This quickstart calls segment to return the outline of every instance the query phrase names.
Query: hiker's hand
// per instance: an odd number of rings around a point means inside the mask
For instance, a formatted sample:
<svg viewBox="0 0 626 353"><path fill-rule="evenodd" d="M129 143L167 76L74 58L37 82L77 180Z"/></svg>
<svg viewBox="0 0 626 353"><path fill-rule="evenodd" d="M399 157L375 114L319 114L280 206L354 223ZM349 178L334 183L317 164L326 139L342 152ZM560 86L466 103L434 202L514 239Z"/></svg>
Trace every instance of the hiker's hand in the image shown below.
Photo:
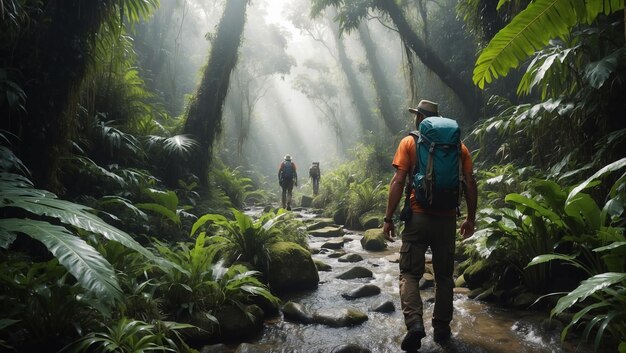
<svg viewBox="0 0 626 353"><path fill-rule="evenodd" d="M471 237L474 233L475 226L474 221L466 219L461 226L460 231L461 234L464 239L467 239Z"/></svg>
<svg viewBox="0 0 626 353"><path fill-rule="evenodd" d="M391 222L384 222L383 230L384 238L390 242L394 242L395 233L394 224Z"/></svg>

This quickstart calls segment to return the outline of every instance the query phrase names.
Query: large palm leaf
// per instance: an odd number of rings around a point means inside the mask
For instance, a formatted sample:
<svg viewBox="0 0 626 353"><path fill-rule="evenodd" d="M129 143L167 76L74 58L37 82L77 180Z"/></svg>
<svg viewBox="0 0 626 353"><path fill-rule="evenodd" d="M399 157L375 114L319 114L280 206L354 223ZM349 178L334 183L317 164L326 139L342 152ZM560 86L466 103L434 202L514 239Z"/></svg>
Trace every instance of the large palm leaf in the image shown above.
<svg viewBox="0 0 626 353"><path fill-rule="evenodd" d="M6 248L16 239L16 233L23 233L43 243L48 249L71 274L75 276L83 288L99 297L105 302L110 302L120 297L122 293L111 265L92 247L65 227L54 225L47 222L28 219L7 218L0 221L0 247ZM0 188L2 195L0 202L0 208L19 208L33 215L56 218L63 224L68 225L103 236L107 239L115 241L142 254L146 257L156 262L155 256L126 233L108 224L96 216L90 213L88 207L68 201L57 199L55 195L45 190L35 189L32 184L27 178L11 173L0 173Z"/></svg>
<svg viewBox="0 0 626 353"><path fill-rule="evenodd" d="M101 300L109 303L121 298L122 292L112 267L103 256L83 240L73 234L64 227L53 225L47 222L28 219L21 219L9 218L0 220L0 246L6 248L15 238L15 233L23 233L43 243L64 267L77 279L81 286Z"/></svg>
<svg viewBox="0 0 626 353"><path fill-rule="evenodd" d="M513 18L510 24L498 32L481 53L475 65L473 76L473 82L482 89L486 83L490 83L493 79L506 75L510 69L516 67L536 51L543 47L552 39L566 36L574 26L585 23L590 24L600 13L609 14L624 8L624 0L537 0L530 3L526 9Z"/></svg>
<svg viewBox="0 0 626 353"><path fill-rule="evenodd" d="M0 204L0 207L16 207L40 216L46 216L56 218L62 222L90 232L102 235L107 239L119 242L125 246L134 250L153 260L154 255L138 243L128 234L112 226L93 214L89 213L90 209L89 207L64 200L57 199L55 195L45 190L41 190L33 188L29 180L18 175L7 173L0 173L0 189L3 190L3 198Z"/></svg>

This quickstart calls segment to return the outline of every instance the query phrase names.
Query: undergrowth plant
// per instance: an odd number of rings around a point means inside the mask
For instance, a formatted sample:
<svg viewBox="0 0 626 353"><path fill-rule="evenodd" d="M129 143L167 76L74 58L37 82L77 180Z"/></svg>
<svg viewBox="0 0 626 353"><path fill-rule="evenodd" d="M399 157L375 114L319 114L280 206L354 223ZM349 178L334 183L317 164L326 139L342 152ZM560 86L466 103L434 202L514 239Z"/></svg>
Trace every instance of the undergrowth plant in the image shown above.
<svg viewBox="0 0 626 353"><path fill-rule="evenodd" d="M595 333L595 349L606 340L605 334L609 332L611 338L623 344L626 319L623 308L625 281L626 246L623 224L626 195L626 173L613 180L603 206L599 207L594 198L583 190L601 186L600 178L626 168L626 157L605 166L575 187L565 188L550 180L533 180L527 184L528 190L519 194L511 193L506 196L507 207L482 209L480 213L481 228L472 239L474 261L480 258L486 274L481 285L489 293L503 298L510 297L529 291L539 294L563 295L552 310L552 315L558 315L569 309L576 311L574 316L563 331L563 339L572 327L584 325L584 338ZM523 286L506 286L505 277L512 272ZM466 270L470 279L473 268L469 266Z"/></svg>

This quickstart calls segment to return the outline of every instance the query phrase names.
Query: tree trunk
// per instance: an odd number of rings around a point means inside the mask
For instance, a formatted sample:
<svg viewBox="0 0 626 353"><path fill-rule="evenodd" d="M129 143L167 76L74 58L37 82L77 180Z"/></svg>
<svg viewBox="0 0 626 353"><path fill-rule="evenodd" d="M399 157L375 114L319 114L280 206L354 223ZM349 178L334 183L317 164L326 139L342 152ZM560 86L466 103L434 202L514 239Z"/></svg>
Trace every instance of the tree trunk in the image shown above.
<svg viewBox="0 0 626 353"><path fill-rule="evenodd" d="M377 96L377 102L383 119L388 129L394 134L399 132L402 130L403 126L394 114L393 106L390 99L391 93L385 75L382 70L376 55L376 46L370 36L366 21L362 22L358 29L360 38L366 53L366 57L368 61L372 75L374 86Z"/></svg>
<svg viewBox="0 0 626 353"><path fill-rule="evenodd" d="M452 90L461 101L469 113L468 116L470 120L477 121L479 116L478 113L480 95L476 87L470 81L466 82L460 79L456 73L451 71L446 65L434 52L412 29L406 19L400 7L396 4L395 0L379 0L376 5L384 12L388 13L398 30L403 40L412 50L427 68L436 74L441 80L445 84Z"/></svg>
<svg viewBox="0 0 626 353"><path fill-rule="evenodd" d="M52 1L40 8L33 7L28 26L22 27L14 43L4 43L4 47L0 49L0 67L12 69L7 71L20 73L18 83L24 91L26 98L23 110L14 110L10 107L0 105L0 128L9 131L17 136L19 140L14 147L16 153L31 171L33 180L37 186L55 191L62 192L58 179L61 159L69 149L73 122L75 116L77 91L84 77L93 55L95 36L105 18L111 13L112 1L87 2L74 0L72 1Z"/></svg>
<svg viewBox="0 0 626 353"><path fill-rule="evenodd" d="M358 82L357 76L354 71L350 60L347 55L344 43L342 39L339 35L339 30L335 22L330 21L329 26L333 32L333 36L336 42L339 63L346 78L354 103L359 114L360 121L362 128L366 131L375 131L374 118L370 109L369 108L370 106Z"/></svg>
<svg viewBox="0 0 626 353"><path fill-rule="evenodd" d="M217 34L212 46L208 64L197 92L188 109L184 132L198 141L199 148L192 157L190 165L191 169L199 178L203 186L208 186L208 169L212 156L213 143L221 131L222 125L222 114L224 102L229 86L230 76L237 62L237 54L245 23L245 19L248 0L229 0L219 24Z"/></svg>

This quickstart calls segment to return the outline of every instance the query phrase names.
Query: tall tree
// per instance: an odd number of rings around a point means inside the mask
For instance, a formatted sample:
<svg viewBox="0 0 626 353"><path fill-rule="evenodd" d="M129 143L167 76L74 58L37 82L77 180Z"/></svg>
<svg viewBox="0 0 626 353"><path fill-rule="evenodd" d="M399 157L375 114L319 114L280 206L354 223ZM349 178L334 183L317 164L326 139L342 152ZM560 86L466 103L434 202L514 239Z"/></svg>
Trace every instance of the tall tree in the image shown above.
<svg viewBox="0 0 626 353"><path fill-rule="evenodd" d="M31 170L34 181L40 186L59 191L58 178L61 158L70 145L71 131L77 108L78 91L89 65L93 64L95 42L99 39L97 34L104 22L113 28L119 28L126 19L137 20L139 16L146 14L157 5L157 0L111 0L91 1L70 0L64 1L29 2L27 6L17 2L0 2L3 17L7 9L10 20L2 18L0 29L0 69L11 74L11 82L20 87L23 100L20 109L13 109L11 103L0 105L1 128L10 131L20 139L15 147L16 152Z"/></svg>
<svg viewBox="0 0 626 353"><path fill-rule="evenodd" d="M240 164L245 162L243 154L244 147L248 139L256 104L265 94L271 82L271 78L277 75L286 75L295 63L295 59L286 53L287 41L287 32L275 25L267 24L263 16L250 16L245 31L245 39L242 45L239 62L234 72L226 103L232 118L237 142L237 159Z"/></svg>
<svg viewBox="0 0 626 353"><path fill-rule="evenodd" d="M370 36L366 21L359 26L358 30L362 45L364 47L372 76L373 82L377 97L378 106L382 117L389 130L393 133L397 133L403 128L403 124L398 120L395 113L390 99L392 94L383 71L379 62L376 52L376 46Z"/></svg>
<svg viewBox="0 0 626 353"><path fill-rule="evenodd" d="M183 131L197 140L199 144L199 149L192 158L191 169L199 178L205 188L208 184L207 174L212 155L213 144L222 128L222 116L224 103L229 86L231 73L235 67L237 61L239 48L244 28L248 0L231 0L227 3L218 27L217 33L212 46L207 66L196 94L190 103L187 114L187 119Z"/></svg>
<svg viewBox="0 0 626 353"><path fill-rule="evenodd" d="M330 10L329 15L320 21L313 20L305 13L301 11L302 6L305 6L305 2L301 1L298 3L293 3L290 11L289 18L296 28L297 28L317 42L321 43L332 58L336 61L345 77L347 85L347 89L355 109L358 113L359 123L364 131L376 131L375 117L363 89L359 83L359 80L352 63L346 51L344 40L340 35L340 31L337 24L330 18L336 14ZM328 38L329 29L333 38Z"/></svg>
<svg viewBox="0 0 626 353"><path fill-rule="evenodd" d="M315 16L320 14L324 9L331 6L336 8L339 14L336 18L339 22L342 31L351 31L357 29L365 16L371 11L378 11L389 17L397 29L402 39L428 69L437 75L443 83L451 89L470 113L466 116L470 119L477 119L478 114L473 114L478 111L479 92L471 83L471 81L461 79L455 71L449 68L446 64L434 51L412 28L405 16L401 7L393 0L379 0L374 2L366 0L359 0L348 2L344 0L339 1L329 0L313 0L312 14Z"/></svg>

